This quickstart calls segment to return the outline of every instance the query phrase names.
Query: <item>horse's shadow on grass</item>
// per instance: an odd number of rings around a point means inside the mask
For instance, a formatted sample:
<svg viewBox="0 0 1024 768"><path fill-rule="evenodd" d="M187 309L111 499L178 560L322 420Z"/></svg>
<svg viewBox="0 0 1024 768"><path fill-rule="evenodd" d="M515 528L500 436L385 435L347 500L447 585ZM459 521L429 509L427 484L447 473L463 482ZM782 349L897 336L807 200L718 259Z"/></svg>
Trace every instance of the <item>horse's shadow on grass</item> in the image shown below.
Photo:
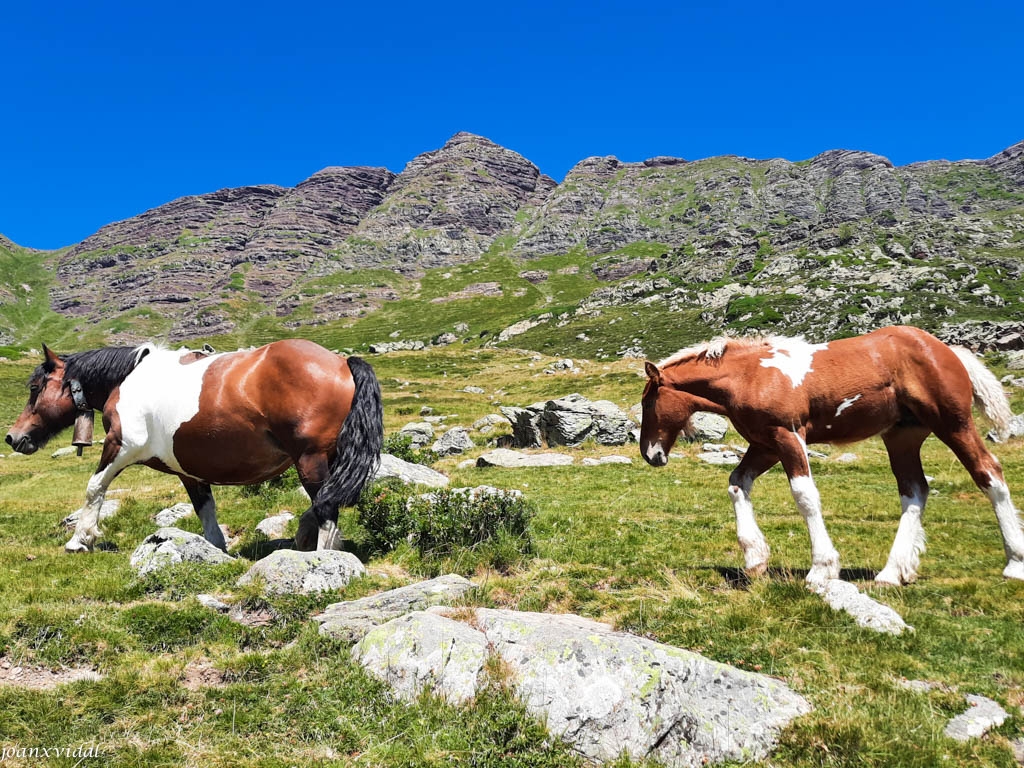
<svg viewBox="0 0 1024 768"><path fill-rule="evenodd" d="M248 560L253 561L261 560L276 551L284 549L295 549L295 538L282 538L280 539L262 539L248 543L237 550L236 554ZM352 553L363 563L367 562L373 552L356 542L345 539L342 544L342 550Z"/></svg>
<svg viewBox="0 0 1024 768"><path fill-rule="evenodd" d="M731 589L747 590L753 581L742 568L725 566L709 566L701 569L717 571ZM810 569L795 569L776 567L770 567L765 575L768 580L785 582L792 581L804 581ZM841 569L839 578L845 581L870 581L874 579L878 572L872 569L864 568Z"/></svg>

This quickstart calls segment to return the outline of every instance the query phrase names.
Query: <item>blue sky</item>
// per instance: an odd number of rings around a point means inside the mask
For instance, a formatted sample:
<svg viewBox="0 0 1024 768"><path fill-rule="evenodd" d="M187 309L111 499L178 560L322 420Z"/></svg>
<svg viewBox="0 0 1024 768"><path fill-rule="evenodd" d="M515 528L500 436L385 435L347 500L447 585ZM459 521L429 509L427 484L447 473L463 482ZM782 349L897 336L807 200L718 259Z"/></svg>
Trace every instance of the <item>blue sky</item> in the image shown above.
<svg viewBox="0 0 1024 768"><path fill-rule="evenodd" d="M0 232L21 245L49 249L79 241L103 226L184 195L247 184L271 183L292 186L326 165L384 165L398 172L414 155L440 146L459 129L479 133L524 155L557 180L584 156L613 154L630 162L661 154L695 159L721 154L804 159L831 148L861 149L885 155L898 165L925 159L985 158L1024 138L1024 65L1021 57L1024 2L1001 2L701 2L567 2L377 3L79 2L56 1L5 6L0 67Z"/></svg>

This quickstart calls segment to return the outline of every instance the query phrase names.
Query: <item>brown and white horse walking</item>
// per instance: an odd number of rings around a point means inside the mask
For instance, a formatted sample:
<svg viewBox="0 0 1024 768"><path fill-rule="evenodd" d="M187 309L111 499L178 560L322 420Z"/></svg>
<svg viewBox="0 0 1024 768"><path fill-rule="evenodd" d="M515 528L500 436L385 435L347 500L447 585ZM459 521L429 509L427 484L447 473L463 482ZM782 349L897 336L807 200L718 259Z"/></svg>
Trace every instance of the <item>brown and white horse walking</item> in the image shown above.
<svg viewBox="0 0 1024 768"><path fill-rule="evenodd" d="M108 485L128 466L139 463L179 477L201 519L206 539L224 550L226 543L217 523L211 485L249 485L273 478L294 464L313 503L300 520L295 546L305 550L328 546L335 536L339 506L353 504L378 464L383 435L381 392L372 368L358 357L343 358L307 340L284 340L254 350L220 354L161 349L149 344L138 347L112 347L59 356L44 347L45 360L29 378L29 402L5 439L19 453L34 453L53 435L72 424L81 410L101 410L106 434L99 466L87 485L86 501L67 551L90 551L99 535L98 516Z"/></svg>
<svg viewBox="0 0 1024 768"><path fill-rule="evenodd" d="M653 466L664 466L680 431L688 432L691 415L700 410L726 415L750 447L728 481L747 572L756 576L767 569L770 550L754 518L750 492L755 479L779 462L787 473L794 499L808 526L813 562L807 579L814 584L839 576L839 558L824 525L818 491L812 479L807 456L807 443L850 443L881 434L901 497L902 516L887 563L875 581L890 584L909 583L916 578L920 555L924 550L922 515L929 490L920 460L920 447L931 432L948 445L992 503L1000 527L1008 563L1002 575L1024 580L1024 534L998 459L987 450L974 425L971 409L973 399L1005 436L1012 413L999 381L966 349L950 347L924 331L910 327L889 327L858 337L818 344L790 338L720 339L678 352L658 364L646 363L647 382L642 401L641 455Z"/></svg>

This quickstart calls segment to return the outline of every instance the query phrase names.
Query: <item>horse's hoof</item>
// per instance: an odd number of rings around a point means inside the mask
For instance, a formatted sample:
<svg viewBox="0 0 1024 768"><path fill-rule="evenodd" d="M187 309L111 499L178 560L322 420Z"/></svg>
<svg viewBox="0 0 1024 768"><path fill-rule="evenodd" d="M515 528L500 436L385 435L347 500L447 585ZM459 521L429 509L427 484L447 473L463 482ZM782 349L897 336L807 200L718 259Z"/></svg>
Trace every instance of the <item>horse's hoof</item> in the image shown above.
<svg viewBox="0 0 1024 768"><path fill-rule="evenodd" d="M768 562L765 561L760 563L745 566L744 571L747 577L751 579L760 578L766 575L768 568Z"/></svg>
<svg viewBox="0 0 1024 768"><path fill-rule="evenodd" d="M1024 561L1020 560L1011 560L1007 565L1003 572L1003 577L1012 579L1024 580Z"/></svg>
<svg viewBox="0 0 1024 768"><path fill-rule="evenodd" d="M91 547L78 540L77 538L73 538L65 544L65 551L69 553L87 553L92 551Z"/></svg>
<svg viewBox="0 0 1024 768"><path fill-rule="evenodd" d="M888 569L885 569L877 574L874 580L875 584L881 586L902 586L902 582L898 575Z"/></svg>

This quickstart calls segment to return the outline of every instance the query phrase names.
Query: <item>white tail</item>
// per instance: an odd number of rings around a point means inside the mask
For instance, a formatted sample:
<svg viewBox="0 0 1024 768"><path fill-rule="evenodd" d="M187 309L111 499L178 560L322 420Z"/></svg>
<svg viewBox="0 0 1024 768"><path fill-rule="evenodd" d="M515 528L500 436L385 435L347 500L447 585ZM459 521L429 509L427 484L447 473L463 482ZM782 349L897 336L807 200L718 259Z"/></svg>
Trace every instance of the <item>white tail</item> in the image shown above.
<svg viewBox="0 0 1024 768"><path fill-rule="evenodd" d="M974 393L974 401L994 424L999 442L1004 441L1009 436L1011 420L1014 416L1002 385L993 373L968 349L956 346L951 346L952 351L956 354L968 372Z"/></svg>

